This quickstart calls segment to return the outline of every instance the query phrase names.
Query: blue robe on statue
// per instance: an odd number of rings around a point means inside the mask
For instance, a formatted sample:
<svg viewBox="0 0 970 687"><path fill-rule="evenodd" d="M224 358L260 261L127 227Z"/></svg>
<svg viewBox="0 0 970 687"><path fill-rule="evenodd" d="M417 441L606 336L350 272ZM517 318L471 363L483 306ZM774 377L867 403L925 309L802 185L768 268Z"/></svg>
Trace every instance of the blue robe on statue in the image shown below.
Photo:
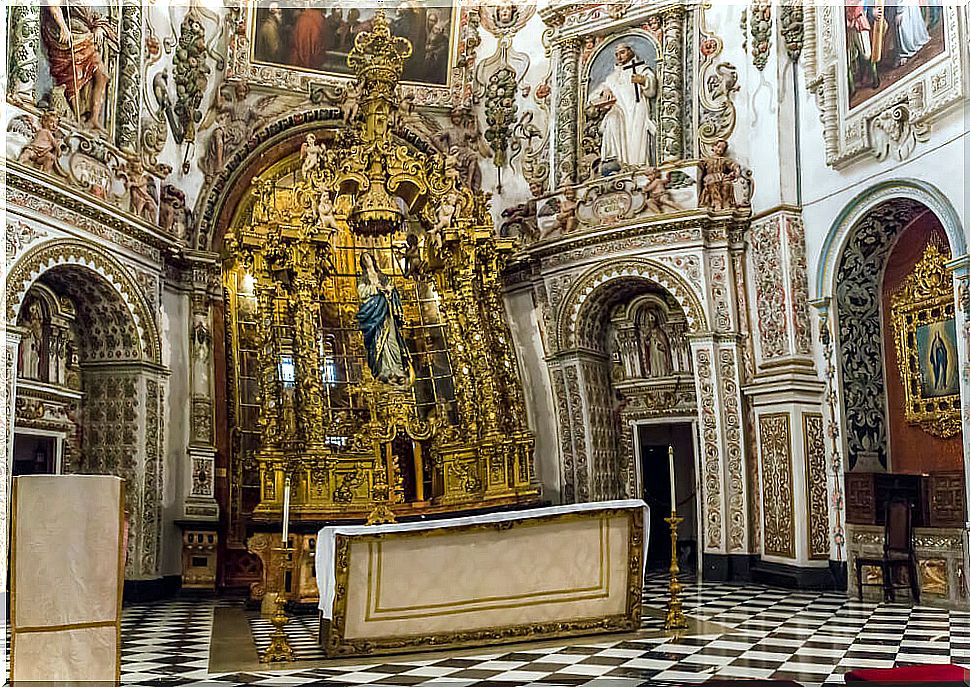
<svg viewBox="0 0 970 687"><path fill-rule="evenodd" d="M378 285L362 282L357 285L361 303L356 318L364 339L367 356L368 365L375 378L384 382L406 382L410 375L410 366L409 353L401 332L403 321L403 307L397 290L392 288L389 293Z"/></svg>

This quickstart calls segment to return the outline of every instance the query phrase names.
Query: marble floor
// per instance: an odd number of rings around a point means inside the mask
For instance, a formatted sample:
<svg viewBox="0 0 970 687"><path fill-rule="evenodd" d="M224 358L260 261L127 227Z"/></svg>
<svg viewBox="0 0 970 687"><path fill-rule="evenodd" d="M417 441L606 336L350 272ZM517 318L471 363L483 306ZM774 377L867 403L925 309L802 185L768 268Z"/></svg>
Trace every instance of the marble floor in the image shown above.
<svg viewBox="0 0 970 687"><path fill-rule="evenodd" d="M239 600L178 598L164 602L126 606L124 616L123 683L181 686L206 683L265 685L441 685L447 687L594 685L625 687L650 682L695 683L717 678L746 678L790 680L806 684L843 681L841 676L852 667L885 667L925 663L954 663L970 667L970 611L951 611L929 607L861 602L835 593L795 592L749 585L688 584L684 610L700 622L700 633L679 638L651 635L660 625L655 617L644 618L645 636L579 638L554 646L489 647L473 654L384 657L358 662L324 663L315 643L316 619L311 616L296 618L287 630L301 663L285 669L259 669L210 672L210 649L214 616L223 612L246 618L243 631L229 643L246 644L251 655L268 643L269 625L255 614L242 615ZM660 611L665 603L665 579L651 576L645 587L644 604Z"/></svg>

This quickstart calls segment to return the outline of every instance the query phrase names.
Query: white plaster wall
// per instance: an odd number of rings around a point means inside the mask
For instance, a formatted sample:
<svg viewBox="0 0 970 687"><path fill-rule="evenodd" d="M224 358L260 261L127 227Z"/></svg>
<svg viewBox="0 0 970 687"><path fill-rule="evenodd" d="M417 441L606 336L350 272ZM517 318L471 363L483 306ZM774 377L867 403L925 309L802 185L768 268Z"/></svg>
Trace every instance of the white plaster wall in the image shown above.
<svg viewBox="0 0 970 687"><path fill-rule="evenodd" d="M176 575L181 573L181 529L173 522L182 516L182 507L187 494L190 466L187 450L189 439L190 415L189 344L188 323L190 319L190 306L188 294L165 287L162 292L159 326L161 332L163 361L171 372L167 386L166 406L164 412L166 434L163 473L162 516L163 524L160 566L162 575Z"/></svg>
<svg viewBox="0 0 970 687"><path fill-rule="evenodd" d="M557 421L550 380L540 333L540 315L534 304L530 290L521 290L506 296L506 306L524 391L528 425L536 433L535 460L537 477L542 485L544 498L556 503L561 503L560 482L561 484Z"/></svg>

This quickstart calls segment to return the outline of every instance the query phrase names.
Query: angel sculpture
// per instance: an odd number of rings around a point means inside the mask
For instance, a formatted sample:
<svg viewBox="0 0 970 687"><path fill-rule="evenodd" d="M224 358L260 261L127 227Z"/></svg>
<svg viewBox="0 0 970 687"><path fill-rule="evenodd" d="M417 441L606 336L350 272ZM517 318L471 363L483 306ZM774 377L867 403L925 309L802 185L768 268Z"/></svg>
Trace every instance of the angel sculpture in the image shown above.
<svg viewBox="0 0 970 687"><path fill-rule="evenodd" d="M328 230L331 242L333 235L341 229L336 220L333 202L328 191L321 192L317 207L317 212L320 223L320 227L321 231Z"/></svg>
<svg viewBox="0 0 970 687"><path fill-rule="evenodd" d="M32 137L31 141L25 145L18 156L18 162L26 163L36 167L42 171L49 174L53 172L67 176L59 164L59 159L63 144L57 130L60 120L59 116L53 111L48 111L41 114L39 121L39 128L35 127L29 117L18 117L11 124L10 129Z"/></svg>
<svg viewBox="0 0 970 687"><path fill-rule="evenodd" d="M125 171L120 173L122 177L129 195L129 210L134 214L150 222L154 222L158 211L158 204L153 193L154 189L150 177L145 171L141 161L137 158L132 158L128 163Z"/></svg>
<svg viewBox="0 0 970 687"><path fill-rule="evenodd" d="M662 176L661 171L654 167L651 167L646 170L647 183L642 187L642 192L645 197L645 207L650 211L654 213L662 213L669 210L674 211L679 209L671 200L668 186L670 182L669 177Z"/></svg>
<svg viewBox="0 0 970 687"><path fill-rule="evenodd" d="M408 233L403 247L395 247L395 251L399 258L403 259L404 267L402 273L405 278L417 278L421 273L424 266L424 262L421 255L421 250L418 241L418 237L412 233Z"/></svg>
<svg viewBox="0 0 970 687"><path fill-rule="evenodd" d="M321 144L317 143L315 134L308 133L304 142L301 146L301 173L304 180L308 178L310 173L319 168L322 157L325 152L325 147Z"/></svg>

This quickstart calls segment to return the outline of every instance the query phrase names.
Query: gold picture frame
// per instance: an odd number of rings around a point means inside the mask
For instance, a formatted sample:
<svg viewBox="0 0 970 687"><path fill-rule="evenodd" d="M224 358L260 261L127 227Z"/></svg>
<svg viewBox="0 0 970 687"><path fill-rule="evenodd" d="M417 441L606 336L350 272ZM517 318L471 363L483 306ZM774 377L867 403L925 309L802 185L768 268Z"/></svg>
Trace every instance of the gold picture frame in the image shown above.
<svg viewBox="0 0 970 687"><path fill-rule="evenodd" d="M931 242L910 274L891 298L891 313L899 371L903 387L906 420L934 436L948 439L961 431L959 379L954 294L951 275L946 266L950 254Z"/></svg>

